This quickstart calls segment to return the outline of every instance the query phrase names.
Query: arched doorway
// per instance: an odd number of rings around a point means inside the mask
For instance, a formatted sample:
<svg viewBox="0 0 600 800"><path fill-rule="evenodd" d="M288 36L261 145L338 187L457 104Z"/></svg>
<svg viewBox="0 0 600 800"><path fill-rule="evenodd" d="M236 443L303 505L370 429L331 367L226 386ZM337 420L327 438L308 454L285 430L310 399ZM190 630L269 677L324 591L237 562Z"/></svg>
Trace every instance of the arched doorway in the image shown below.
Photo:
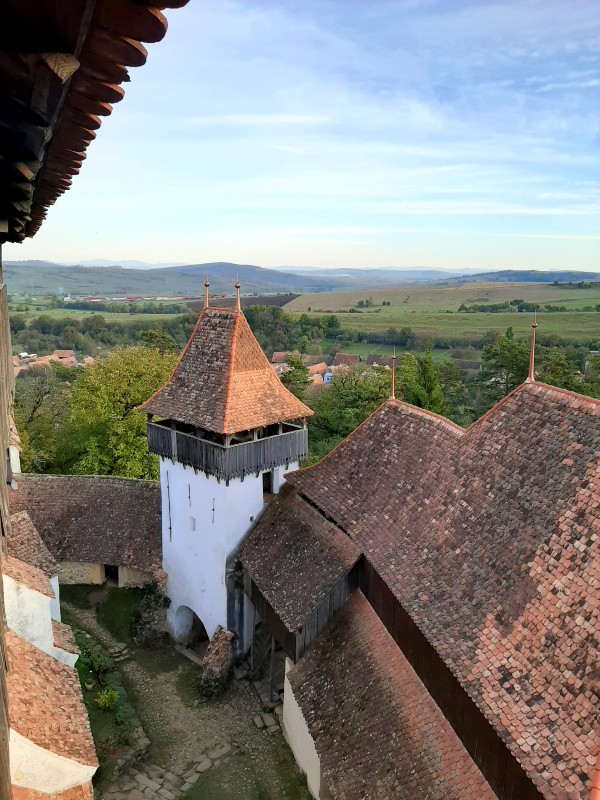
<svg viewBox="0 0 600 800"><path fill-rule="evenodd" d="M185 645L190 649L202 652L205 650L208 643L208 637L206 629L204 625L200 619L191 608L182 605L177 610L174 616L172 626L173 636L177 642Z"/></svg>

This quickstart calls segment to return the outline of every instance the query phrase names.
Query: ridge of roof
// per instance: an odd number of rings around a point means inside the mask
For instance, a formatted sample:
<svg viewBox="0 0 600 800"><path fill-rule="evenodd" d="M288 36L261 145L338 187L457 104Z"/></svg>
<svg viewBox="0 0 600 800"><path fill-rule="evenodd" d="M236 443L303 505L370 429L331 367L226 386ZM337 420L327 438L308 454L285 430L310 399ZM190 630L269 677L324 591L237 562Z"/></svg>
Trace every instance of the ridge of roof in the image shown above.
<svg viewBox="0 0 600 800"><path fill-rule="evenodd" d="M224 412L223 417L223 426L226 431L230 410L230 405L233 379L232 381L235 359L239 321L240 315L243 313L237 308L235 312L234 326L232 334L232 344L231 349L226 391Z"/></svg>
<svg viewBox="0 0 600 800"><path fill-rule="evenodd" d="M26 509L10 515L11 526L7 533L7 554L41 570L49 579L58 574L58 564L43 541Z"/></svg>
<svg viewBox="0 0 600 800"><path fill-rule="evenodd" d="M314 413L279 381L242 312L235 309L217 309L209 307L203 309L188 341L167 381L146 401L137 410L224 435L309 416Z"/></svg>
<svg viewBox="0 0 600 800"><path fill-rule="evenodd" d="M7 675L10 727L22 736L42 748L57 755L84 765L94 767L98 765L87 713L84 705L79 681L76 671L28 642L8 628L6 634L6 646L9 668Z"/></svg>
<svg viewBox="0 0 600 800"><path fill-rule="evenodd" d="M387 398L352 431L328 453L316 463L285 474L286 479L293 479L294 476L307 473L315 468L320 466L325 462L340 448L351 439L368 423L377 415L388 406L393 406L402 408L412 414L440 423L439 427L453 433L461 435L465 434L468 430L448 419L434 412L420 408L404 401L393 398Z"/></svg>
<svg viewBox="0 0 600 800"><path fill-rule="evenodd" d="M23 584L32 590L51 598L56 597L49 580L42 570L5 553L2 562L2 573L5 577L9 577L19 583Z"/></svg>

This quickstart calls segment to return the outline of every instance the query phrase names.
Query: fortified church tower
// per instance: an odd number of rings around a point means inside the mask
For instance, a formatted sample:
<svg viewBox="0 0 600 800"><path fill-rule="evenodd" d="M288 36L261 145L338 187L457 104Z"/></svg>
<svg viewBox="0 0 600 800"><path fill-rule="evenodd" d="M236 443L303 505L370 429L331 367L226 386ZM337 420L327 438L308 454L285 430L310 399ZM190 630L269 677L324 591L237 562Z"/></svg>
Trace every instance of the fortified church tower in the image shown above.
<svg viewBox="0 0 600 800"><path fill-rule="evenodd" d="M171 634L179 641L186 641L200 621L210 638L218 625L238 633L238 647L243 650L252 620L246 609L247 600L229 572L241 541L261 514L269 496L280 491L284 472L296 469L307 452L306 417L313 413L281 384L256 340L240 308L239 285L236 281L236 307L232 309L208 308L208 279L203 309L191 337L167 383L140 408L148 413L148 434L150 451L159 455L162 502L163 568L167 574L167 594L171 601L167 617Z"/></svg>

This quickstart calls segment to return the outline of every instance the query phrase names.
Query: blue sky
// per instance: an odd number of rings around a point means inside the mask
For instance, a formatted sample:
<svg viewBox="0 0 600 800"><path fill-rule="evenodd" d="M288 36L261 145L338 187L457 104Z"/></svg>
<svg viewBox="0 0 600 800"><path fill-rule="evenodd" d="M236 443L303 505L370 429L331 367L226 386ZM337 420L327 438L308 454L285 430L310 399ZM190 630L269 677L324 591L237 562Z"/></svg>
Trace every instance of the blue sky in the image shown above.
<svg viewBox="0 0 600 800"><path fill-rule="evenodd" d="M491 2L409 0L277 1L191 0L186 8L168 13L170 27L164 42L151 46L147 66L132 71L124 99L105 122L69 192L52 208L38 236L23 245L4 247L5 259L43 258L68 261L98 258L193 262L223 260L264 265L481 267L600 269L599 175L600 133L600 13L596 0Z"/></svg>

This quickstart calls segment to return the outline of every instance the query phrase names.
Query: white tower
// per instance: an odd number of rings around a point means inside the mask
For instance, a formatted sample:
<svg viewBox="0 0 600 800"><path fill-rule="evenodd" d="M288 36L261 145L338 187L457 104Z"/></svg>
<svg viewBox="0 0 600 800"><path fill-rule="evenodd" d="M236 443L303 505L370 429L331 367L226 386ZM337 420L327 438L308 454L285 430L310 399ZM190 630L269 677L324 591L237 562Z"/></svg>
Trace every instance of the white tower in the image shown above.
<svg viewBox="0 0 600 800"><path fill-rule="evenodd" d="M238 634L238 649L243 649L252 622L246 613L248 602L230 572L240 543L261 513L270 495L279 491L285 471L297 469L307 450L306 417L313 413L282 385L262 351L240 309L238 282L235 309L208 308L208 281L205 282L205 304L190 339L167 383L141 407L148 413L149 450L159 455L162 504L163 568L167 574L168 622L171 634L179 641L189 640L196 625L211 637L218 624Z"/></svg>

